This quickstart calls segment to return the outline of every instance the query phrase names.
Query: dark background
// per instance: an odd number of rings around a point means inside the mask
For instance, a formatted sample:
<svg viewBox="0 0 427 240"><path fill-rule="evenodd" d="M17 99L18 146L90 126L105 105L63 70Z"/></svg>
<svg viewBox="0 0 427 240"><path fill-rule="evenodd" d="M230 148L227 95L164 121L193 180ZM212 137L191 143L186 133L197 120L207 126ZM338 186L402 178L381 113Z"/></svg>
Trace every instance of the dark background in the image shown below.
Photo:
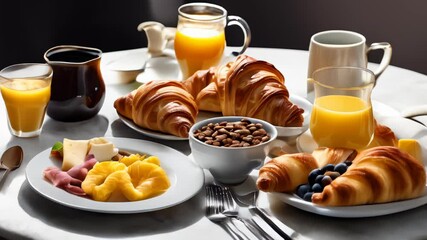
<svg viewBox="0 0 427 240"><path fill-rule="evenodd" d="M393 50L392 65L401 67L427 74L427 28L426 24L427 0L360 0L356 1L340 0L224 0L208 1L221 5L227 9L230 15L239 15L247 21L252 31L251 47L265 47L299 49L308 50L310 37L315 33L324 30L339 29L356 31L366 36L368 43L386 41L392 44ZM174 0L123 0L119 1L97 0L44 0L32 1L14 0L0 2L0 69L11 64L26 62L44 62L43 55L46 50L54 46L64 44L73 44L99 48L104 52L144 47L148 46L145 34L136 30L138 23L150 20L162 22L165 26L176 26L178 5L194 1ZM227 29L227 44L234 46L241 45L242 35L235 26ZM371 62L378 62L382 54L374 53L369 56Z"/></svg>

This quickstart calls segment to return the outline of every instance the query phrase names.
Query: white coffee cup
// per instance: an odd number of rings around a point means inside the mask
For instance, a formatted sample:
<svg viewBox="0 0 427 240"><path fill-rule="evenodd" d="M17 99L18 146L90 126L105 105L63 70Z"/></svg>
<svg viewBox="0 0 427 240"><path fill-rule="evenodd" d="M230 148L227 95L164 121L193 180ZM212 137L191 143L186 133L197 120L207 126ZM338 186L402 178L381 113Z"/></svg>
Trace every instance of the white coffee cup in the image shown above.
<svg viewBox="0 0 427 240"><path fill-rule="evenodd" d="M349 66L366 68L368 63L368 52L372 50L376 50L380 49L384 51L382 59L378 68L374 72L376 81L390 63L392 52L392 47L388 42L373 43L368 47L366 43L366 38L361 34L355 32L342 30L330 30L317 33L311 37L309 49L309 58L307 78L307 97L309 101L313 102L314 98L314 89L312 80L311 80L313 72L321 68L331 66Z"/></svg>

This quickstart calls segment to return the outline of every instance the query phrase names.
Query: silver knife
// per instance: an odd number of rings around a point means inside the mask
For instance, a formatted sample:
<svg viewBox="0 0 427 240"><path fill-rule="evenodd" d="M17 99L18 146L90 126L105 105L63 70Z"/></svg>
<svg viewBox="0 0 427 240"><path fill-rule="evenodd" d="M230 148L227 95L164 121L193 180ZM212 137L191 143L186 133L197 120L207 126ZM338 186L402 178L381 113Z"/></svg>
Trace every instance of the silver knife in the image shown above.
<svg viewBox="0 0 427 240"><path fill-rule="evenodd" d="M284 224L279 220L273 216L269 214L263 209L256 206L251 206L250 205L249 210L253 216L254 217L258 217L260 218L268 224L276 233L280 235L283 239L288 240L304 239L301 235L289 227ZM256 223L257 225L257 221L253 221Z"/></svg>

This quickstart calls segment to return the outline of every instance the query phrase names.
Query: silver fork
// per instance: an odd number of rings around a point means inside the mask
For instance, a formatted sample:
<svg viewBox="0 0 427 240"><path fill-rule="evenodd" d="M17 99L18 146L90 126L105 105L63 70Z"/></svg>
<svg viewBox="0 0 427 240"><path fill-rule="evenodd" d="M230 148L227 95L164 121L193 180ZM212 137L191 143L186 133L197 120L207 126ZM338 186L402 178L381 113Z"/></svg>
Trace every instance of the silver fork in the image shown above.
<svg viewBox="0 0 427 240"><path fill-rule="evenodd" d="M291 240L300 237L299 234L292 229L287 226L275 217L271 216L263 209L257 206L257 202L259 191L257 190L246 195L240 196L234 192L233 195L238 203L244 206L248 207L248 208L252 215L255 215L261 218L275 231L285 240Z"/></svg>
<svg viewBox="0 0 427 240"><path fill-rule="evenodd" d="M206 185L206 215L210 221L221 225L234 239L239 240L249 240L249 238L237 229L231 221L231 219L222 213L224 210L223 204L221 204L216 195L211 185Z"/></svg>
<svg viewBox="0 0 427 240"><path fill-rule="evenodd" d="M274 240L271 236L260 227L251 220L242 218L238 216L239 212L238 211L239 207L235 201L232 195L231 191L229 187L222 187L218 186L217 188L220 190L223 197L223 199L225 207L223 214L241 222L258 238L256 239L265 240Z"/></svg>

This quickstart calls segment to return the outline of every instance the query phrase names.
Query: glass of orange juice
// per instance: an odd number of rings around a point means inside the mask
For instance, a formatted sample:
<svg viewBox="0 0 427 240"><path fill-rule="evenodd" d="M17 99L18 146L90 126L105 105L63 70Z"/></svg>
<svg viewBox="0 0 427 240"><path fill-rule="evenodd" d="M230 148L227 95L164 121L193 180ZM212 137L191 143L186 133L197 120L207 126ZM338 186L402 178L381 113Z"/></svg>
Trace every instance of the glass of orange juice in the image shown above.
<svg viewBox="0 0 427 240"><path fill-rule="evenodd" d="M371 93L374 86L375 76L371 71L365 68L351 67L326 67L318 70L313 73L313 80L315 93L315 97L310 122L310 130L313 137L319 146L337 148L341 148L360 149L366 147L373 139L375 127L371 99Z"/></svg>
<svg viewBox="0 0 427 240"><path fill-rule="evenodd" d="M0 89L7 110L9 129L12 134L18 137L34 137L40 135L47 106L50 99L50 89L53 72L49 64L27 63L12 65L0 71L1 80Z"/></svg>
<svg viewBox="0 0 427 240"><path fill-rule="evenodd" d="M223 56L224 49L226 45L225 30L225 26L237 25L243 30L244 36L244 44L240 52L235 52L234 55L242 54L249 45L251 37L250 29L245 20L237 16L227 16L227 11L222 7L214 4L206 3L188 3L179 7L178 12L178 23L174 43L175 54L181 69L182 77L185 80L199 70L207 69L220 63Z"/></svg>

